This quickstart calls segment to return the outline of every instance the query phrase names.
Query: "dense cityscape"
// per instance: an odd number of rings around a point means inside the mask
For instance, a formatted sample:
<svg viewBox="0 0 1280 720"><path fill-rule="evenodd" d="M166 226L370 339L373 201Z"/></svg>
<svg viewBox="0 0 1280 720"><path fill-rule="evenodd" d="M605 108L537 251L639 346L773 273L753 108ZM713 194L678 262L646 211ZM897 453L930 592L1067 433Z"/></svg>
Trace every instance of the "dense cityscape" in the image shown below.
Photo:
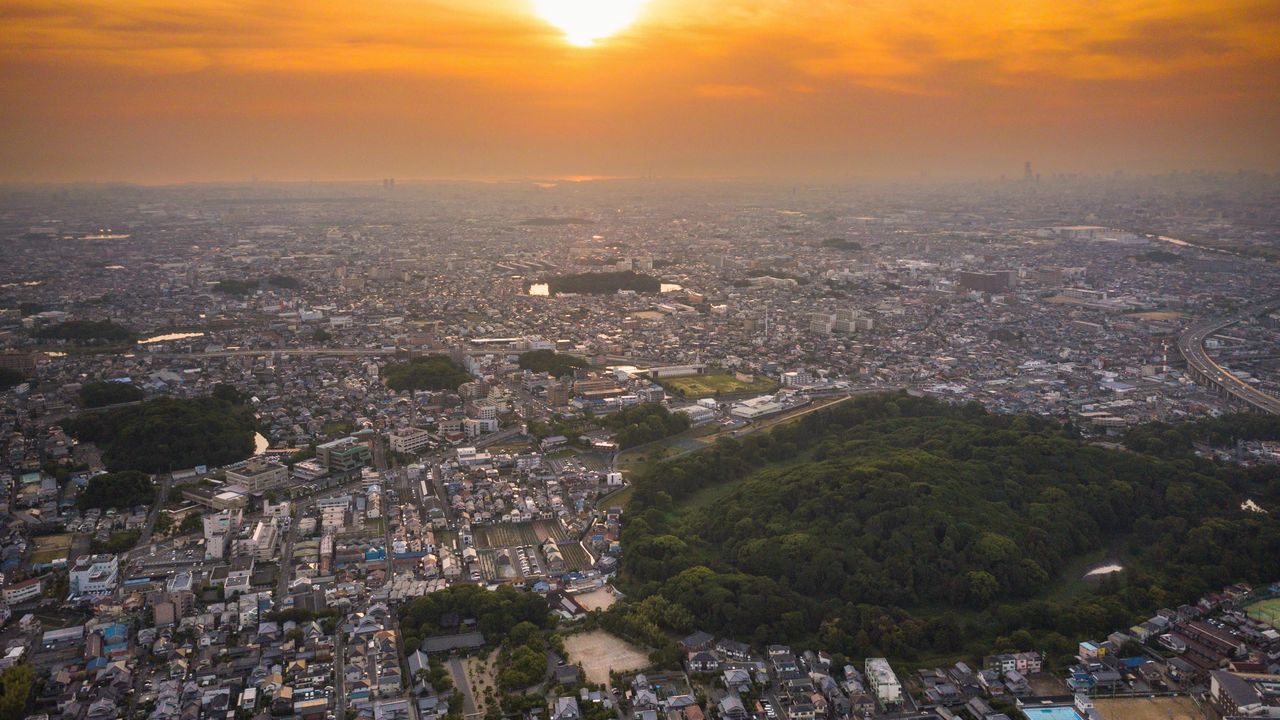
<svg viewBox="0 0 1280 720"><path fill-rule="evenodd" d="M286 184L154 187L95 185L4 189L0 222L0 364L3 374L3 697L3 717L177 720L212 718L655 720L850 720L856 718L1280 717L1280 576L1274 574L1280 394L1280 209L1274 175L1039 176L1028 169L1017 180L843 186L649 182ZM1095 592L1124 598L1091 619L996 633L976 619L927 616L915 596L845 589L883 609L846 633L806 615L767 626L729 620L678 595L698 572L754 567L745 545L723 561L667 527L673 498L686 522L708 501L735 518L746 489L708 499L672 481L708 455L759 452L764 474L832 456L834 446L795 428L860 433L848 412L892 428L942 418L967 432L1029 432L1067 442L1056 453L1144 453L1224 478L1256 544L1223 572L1186 583L1134 575L1118 528L1060 558L1017 549L1023 568L1007 578L1000 562L935 580L963 607L1004 614L997 582L1016 596L1070 604ZM825 583L789 575L787 590L822 599ZM1183 456L1165 447L1179 428L1190 428ZM1022 535L985 533L975 553ZM1178 522L1215 522L1170 503ZM694 591L707 598L723 590L719 576ZM784 546L795 536L773 528L764 536ZM701 537L715 545L711 515Z"/></svg>

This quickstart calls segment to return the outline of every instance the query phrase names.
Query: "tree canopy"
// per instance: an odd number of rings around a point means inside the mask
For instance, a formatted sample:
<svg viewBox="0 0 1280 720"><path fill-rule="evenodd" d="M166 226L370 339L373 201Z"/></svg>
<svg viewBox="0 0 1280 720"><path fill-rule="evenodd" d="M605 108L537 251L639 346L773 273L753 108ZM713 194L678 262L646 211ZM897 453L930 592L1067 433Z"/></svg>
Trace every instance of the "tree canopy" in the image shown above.
<svg viewBox="0 0 1280 720"><path fill-rule="evenodd" d="M493 592L476 585L455 585L442 590L418 597L402 605L399 611L402 632L406 637L406 648L417 648L426 637L457 631L449 624L469 619L476 620L476 628L490 642L497 643L521 623L530 623L538 627L547 627L551 621L546 599L538 594L519 592L506 585Z"/></svg>
<svg viewBox="0 0 1280 720"><path fill-rule="evenodd" d="M557 276L549 278L545 281L551 294L567 293L582 294L613 294L621 290L629 290L642 293L654 293L660 291L661 283L658 278L630 271L582 273Z"/></svg>
<svg viewBox="0 0 1280 720"><path fill-rule="evenodd" d="M603 417L599 423L616 431L619 449L626 449L665 438L688 430L691 424L688 416L683 413L672 413L664 406L652 403L646 403L627 408L615 414Z"/></svg>
<svg viewBox="0 0 1280 720"><path fill-rule="evenodd" d="M397 392L430 390L434 391L455 390L462 384L471 380L471 376L460 366L444 355L430 355L414 358L407 362L388 364L383 375L387 386Z"/></svg>
<svg viewBox="0 0 1280 720"><path fill-rule="evenodd" d="M241 297L251 295L259 289L260 285L259 281L255 280L229 279L224 279L216 283L214 287L214 291L219 293Z"/></svg>
<svg viewBox="0 0 1280 720"><path fill-rule="evenodd" d="M7 390L26 381L26 375L21 371L10 368L0 368L0 391Z"/></svg>
<svg viewBox="0 0 1280 720"><path fill-rule="evenodd" d="M32 332L32 336L39 339L66 340L79 344L100 343L132 343L136 336L131 329L108 320L97 321L83 320L71 320L38 328Z"/></svg>
<svg viewBox="0 0 1280 720"><path fill-rule="evenodd" d="M76 501L80 509L101 508L131 508L138 505L147 505L154 501L155 487L149 476L142 472L127 470L119 472L102 474L92 477Z"/></svg>
<svg viewBox="0 0 1280 720"><path fill-rule="evenodd" d="M202 465L225 465L251 456L254 446L255 420L251 409L242 403L231 401L225 391L214 395L191 399L160 397L136 405L93 414L85 414L61 421L63 429L81 441L97 443L104 448L103 459L108 470L137 470L154 473Z"/></svg>
<svg viewBox="0 0 1280 720"><path fill-rule="evenodd" d="M519 355L519 367L534 372L545 372L557 377L562 377L573 374L575 369L588 367L588 363L583 359L575 356L556 353L552 350L533 350Z"/></svg>
<svg viewBox="0 0 1280 720"><path fill-rule="evenodd" d="M140 400L146 395L141 389L127 382L92 382L81 387L79 394L82 405L87 408L94 408Z"/></svg>
<svg viewBox="0 0 1280 720"><path fill-rule="evenodd" d="M758 642L807 641L856 657L877 653L908 660L921 651L956 652L968 641L988 644L1022 627L1050 652L1070 653L1070 637L1127 626L1141 615L1236 581L1268 581L1280 574L1280 523L1274 515L1243 512L1239 504L1246 495L1268 508L1280 504L1280 468L1240 469L1193 457L1165 458L1111 450L1073 440L1052 419L989 414L976 404L954 406L898 393L860 398L740 441L723 439L710 449L657 466L638 480L623 534L622 582L631 600L611 612L618 627L679 632L687 612L703 629ZM1073 560L1101 551L1115 552L1130 570L1099 594L1067 599L1054 594ZM983 612L962 620L944 609L958 606ZM671 610L644 610L640 603L656 596Z"/></svg>

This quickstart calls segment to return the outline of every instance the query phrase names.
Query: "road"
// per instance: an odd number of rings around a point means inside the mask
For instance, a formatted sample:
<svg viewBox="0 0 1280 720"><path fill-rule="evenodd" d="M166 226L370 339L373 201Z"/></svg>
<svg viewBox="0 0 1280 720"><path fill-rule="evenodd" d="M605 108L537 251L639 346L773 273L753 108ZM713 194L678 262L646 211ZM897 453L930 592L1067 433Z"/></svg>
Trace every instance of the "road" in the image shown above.
<svg viewBox="0 0 1280 720"><path fill-rule="evenodd" d="M345 656L343 632L339 627L335 632L335 650L334 654L335 684L335 714L336 720L345 720L347 700L345 693Z"/></svg>
<svg viewBox="0 0 1280 720"><path fill-rule="evenodd" d="M289 527L286 531L278 564L279 580L276 603L278 607L284 607L284 602L288 595L288 590L293 570L292 555L295 533L294 525L299 516L297 503L291 503L291 511Z"/></svg>
<svg viewBox="0 0 1280 720"><path fill-rule="evenodd" d="M1235 316L1227 318L1215 318L1198 321L1186 329L1178 339L1178 349L1198 383L1219 388L1254 409L1273 414L1280 414L1280 399L1267 394L1248 384L1214 361L1205 348L1205 340L1210 336L1230 326L1252 317L1270 312L1280 307L1280 300L1272 300L1250 306Z"/></svg>
<svg viewBox="0 0 1280 720"><path fill-rule="evenodd" d="M140 547L149 544L159 515L164 509L172 482L172 476L169 472L159 476L160 485L156 500L149 512L146 523L135 547Z"/></svg>
<svg viewBox="0 0 1280 720"><path fill-rule="evenodd" d="M455 686L463 695L463 711L464 717L474 717L478 714L470 686L466 676L463 658L458 655L452 655L449 662Z"/></svg>

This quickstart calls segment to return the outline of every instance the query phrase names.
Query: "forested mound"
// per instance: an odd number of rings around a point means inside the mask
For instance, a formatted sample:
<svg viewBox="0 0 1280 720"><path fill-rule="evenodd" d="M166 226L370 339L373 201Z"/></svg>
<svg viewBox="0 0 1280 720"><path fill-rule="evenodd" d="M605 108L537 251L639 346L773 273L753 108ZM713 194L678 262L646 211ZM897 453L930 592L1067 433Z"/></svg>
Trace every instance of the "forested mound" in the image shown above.
<svg viewBox="0 0 1280 720"><path fill-rule="evenodd" d="M1068 654L1081 634L1105 634L1163 606L1193 600L1205 591L1236 581L1268 581L1280 576L1280 520L1240 509L1245 496L1280 513L1280 468L1241 470L1185 454L1165 457L1106 449L1075 439L1053 419L989 414L976 404L957 406L896 393L855 399L742 441L723 440L705 451L659 466L638 481L623 533L622 584L634 599L610 612L613 629L653 644L696 627L753 642L806 642L854 657L881 654L904 659L988 648L993 644ZM1120 558L1129 572L1098 587L1082 587L1080 560L1104 553Z"/></svg>
<svg viewBox="0 0 1280 720"><path fill-rule="evenodd" d="M200 465L219 466L242 460L251 455L254 448L255 419L252 410L232 388L219 385L210 396L190 399L159 397L134 406L65 419L60 424L68 433L84 442L96 442L103 450L103 461L110 471L134 470L151 473L165 472Z"/></svg>

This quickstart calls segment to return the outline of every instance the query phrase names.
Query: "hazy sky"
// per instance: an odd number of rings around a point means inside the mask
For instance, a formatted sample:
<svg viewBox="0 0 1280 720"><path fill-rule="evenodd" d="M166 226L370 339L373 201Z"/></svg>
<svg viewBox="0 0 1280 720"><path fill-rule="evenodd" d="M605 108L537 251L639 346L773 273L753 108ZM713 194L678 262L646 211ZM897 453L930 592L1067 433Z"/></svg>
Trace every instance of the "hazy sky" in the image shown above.
<svg viewBox="0 0 1280 720"><path fill-rule="evenodd" d="M651 0L630 27L589 47L574 47L525 0L5 0L0 6L0 180L124 180L144 182L263 179L480 178L583 176L735 176L1020 175L1024 159L1044 173L1248 168L1280 171L1280 6L1276 0Z"/></svg>

